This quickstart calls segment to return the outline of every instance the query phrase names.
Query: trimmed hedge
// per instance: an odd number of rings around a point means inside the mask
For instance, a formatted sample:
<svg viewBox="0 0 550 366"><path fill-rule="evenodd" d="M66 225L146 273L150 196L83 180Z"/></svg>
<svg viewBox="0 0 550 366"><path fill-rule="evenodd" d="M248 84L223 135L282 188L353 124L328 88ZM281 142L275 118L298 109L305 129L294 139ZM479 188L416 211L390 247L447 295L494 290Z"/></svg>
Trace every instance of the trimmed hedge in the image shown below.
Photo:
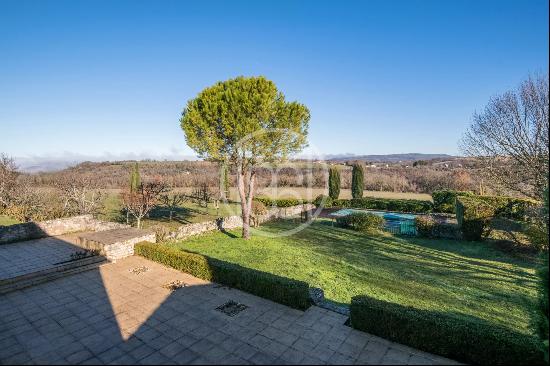
<svg viewBox="0 0 550 366"><path fill-rule="evenodd" d="M307 203L309 203L309 201L292 198L272 199L273 198L263 197L255 197L254 200L262 203L269 208L270 207L290 207L300 205Z"/></svg>
<svg viewBox="0 0 550 366"><path fill-rule="evenodd" d="M353 199L347 200L343 199L333 200L333 207L355 208L370 209L417 213L428 213L432 212L433 208L432 202L423 200L395 199L388 199L368 197L365 197L360 199Z"/></svg>
<svg viewBox="0 0 550 366"><path fill-rule="evenodd" d="M332 207L333 203L333 201L331 197L326 195L321 195L323 194L319 195L314 199L313 204L318 207L323 206L321 207L328 208Z"/></svg>
<svg viewBox="0 0 550 366"><path fill-rule="evenodd" d="M464 362L475 364L542 364L544 356L540 342L537 337L513 331L487 322L477 318L468 318L443 312L431 311L413 308L372 298L368 296L357 296L352 298L350 309L350 319L352 327L394 341L408 345L412 347Z"/></svg>
<svg viewBox="0 0 550 366"><path fill-rule="evenodd" d="M247 268L234 264L207 257L202 255L183 251L160 244L155 244L147 242L142 242L135 245L135 254L184 272L205 280L223 284L297 309L307 309L310 305L309 286L306 282L290 279L267 273Z"/></svg>
<svg viewBox="0 0 550 366"><path fill-rule="evenodd" d="M458 225L462 232L464 239L471 241L479 241L488 232L491 219L497 214L494 206L490 205L484 201L479 199L475 196L457 196L456 201L456 216Z"/></svg>
<svg viewBox="0 0 550 366"><path fill-rule="evenodd" d="M417 230L418 236L428 238L436 238L457 239L461 238L460 232L456 224L446 223L439 222L433 217L429 215L420 215L415 218L415 225Z"/></svg>
<svg viewBox="0 0 550 366"><path fill-rule="evenodd" d="M469 191L443 190L439 190L432 193L433 205L433 211L443 213L455 213L455 201L457 196L470 196L474 194L473 192Z"/></svg>

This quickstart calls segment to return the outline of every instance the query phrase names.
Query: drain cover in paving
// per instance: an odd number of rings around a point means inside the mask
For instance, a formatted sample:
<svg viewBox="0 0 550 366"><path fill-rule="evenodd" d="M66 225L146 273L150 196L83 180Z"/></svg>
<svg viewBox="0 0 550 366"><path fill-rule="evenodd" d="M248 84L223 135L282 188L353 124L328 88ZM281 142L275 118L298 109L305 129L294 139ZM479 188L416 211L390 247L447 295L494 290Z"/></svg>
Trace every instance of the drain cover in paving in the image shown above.
<svg viewBox="0 0 550 366"><path fill-rule="evenodd" d="M186 287L187 287L187 285L184 281L180 280L175 280L162 285L162 287L167 289L171 291L174 291L181 288Z"/></svg>
<svg viewBox="0 0 550 366"><path fill-rule="evenodd" d="M130 272L134 274L138 275L145 272L149 271L149 268L145 266L140 266L142 267L136 267L129 269L129 273Z"/></svg>
<svg viewBox="0 0 550 366"><path fill-rule="evenodd" d="M234 301L228 301L228 302L216 308L216 310L218 310L231 317L236 315L247 308L249 307L245 305L238 303Z"/></svg>

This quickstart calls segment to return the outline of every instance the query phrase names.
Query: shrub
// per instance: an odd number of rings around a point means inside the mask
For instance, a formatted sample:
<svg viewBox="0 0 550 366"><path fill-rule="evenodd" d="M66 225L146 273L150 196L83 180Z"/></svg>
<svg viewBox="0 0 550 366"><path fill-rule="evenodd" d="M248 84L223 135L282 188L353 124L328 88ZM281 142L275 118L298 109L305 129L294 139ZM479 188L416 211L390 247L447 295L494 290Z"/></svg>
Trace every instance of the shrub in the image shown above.
<svg viewBox="0 0 550 366"><path fill-rule="evenodd" d="M384 301L365 296L357 296L352 298L350 309L350 319L352 327L387 339L401 343L426 351L468 363L481 364L542 364L543 354L537 337L513 331L490 323L478 318L454 315L448 313L418 309Z"/></svg>
<svg viewBox="0 0 550 366"><path fill-rule="evenodd" d="M364 173L362 164L357 163L353 165L352 174L352 184L351 191L353 199L359 199L363 197L364 183Z"/></svg>
<svg viewBox="0 0 550 366"><path fill-rule="evenodd" d="M157 243L163 242L165 241L167 236L170 232L170 230L165 226L161 224L157 224L152 226L148 229L154 231Z"/></svg>
<svg viewBox="0 0 550 366"><path fill-rule="evenodd" d="M142 242L135 245L135 253L146 258L190 274L196 277L209 281L220 283L298 309L305 309L310 306L309 295L309 285L301 281L286 278L240 266L193 253L183 251L160 244L154 244L147 242Z"/></svg>
<svg viewBox="0 0 550 366"><path fill-rule="evenodd" d="M340 172L338 168L334 166L332 166L329 170L329 196L334 200L338 199L340 193L341 181Z"/></svg>
<svg viewBox="0 0 550 366"><path fill-rule="evenodd" d="M527 225L526 233L532 246L538 250L549 250L549 233L548 226L549 228L548 201L548 188L546 188L543 194L544 200L544 204L539 208L532 210L530 221Z"/></svg>
<svg viewBox="0 0 550 366"><path fill-rule="evenodd" d="M307 200L303 200L292 198L274 199L266 197L255 197L254 199L255 201L263 203L265 206L270 207L290 207L300 205L307 203Z"/></svg>
<svg viewBox="0 0 550 366"><path fill-rule="evenodd" d="M431 213L433 207L432 202L420 200L398 199L385 199L381 198L363 197L365 198L347 200L341 199L337 200L333 200L333 206L337 207L369 209L417 213Z"/></svg>
<svg viewBox="0 0 550 366"><path fill-rule="evenodd" d="M267 214L267 209L264 203L256 200L252 202L252 215L257 216L263 215Z"/></svg>
<svg viewBox="0 0 550 366"><path fill-rule="evenodd" d="M458 225L462 232L463 238L470 241L479 241L482 237L486 235L490 227L490 222L496 213L495 207L480 199L476 196L457 196L456 201L456 214Z"/></svg>
<svg viewBox="0 0 550 366"><path fill-rule="evenodd" d="M337 218L337 222L340 226L353 229L354 230L367 233L374 233L378 232L382 229L384 224L384 220L382 217L375 215L371 213L361 212L355 212L342 217Z"/></svg>
<svg viewBox="0 0 550 366"><path fill-rule="evenodd" d="M332 207L333 203L333 201L331 197L330 196L322 195L318 195L313 202L317 207L320 207L321 206L325 208L329 208Z"/></svg>
<svg viewBox="0 0 550 366"><path fill-rule="evenodd" d="M432 192L433 206L433 212L450 213L455 213L455 201L457 196L470 196L474 193L470 191L443 190L442 190Z"/></svg>
<svg viewBox="0 0 550 366"><path fill-rule="evenodd" d="M433 233L436 223L432 216L423 215L421 216L417 216L415 219L415 223L418 235L422 237L426 237L429 238L433 237Z"/></svg>
<svg viewBox="0 0 550 366"><path fill-rule="evenodd" d="M437 219L430 215L423 215L421 216L417 216L415 220L415 224L417 232L420 237L433 238L457 239L461 239L461 235L460 231L456 225L451 223L443 222L438 221Z"/></svg>

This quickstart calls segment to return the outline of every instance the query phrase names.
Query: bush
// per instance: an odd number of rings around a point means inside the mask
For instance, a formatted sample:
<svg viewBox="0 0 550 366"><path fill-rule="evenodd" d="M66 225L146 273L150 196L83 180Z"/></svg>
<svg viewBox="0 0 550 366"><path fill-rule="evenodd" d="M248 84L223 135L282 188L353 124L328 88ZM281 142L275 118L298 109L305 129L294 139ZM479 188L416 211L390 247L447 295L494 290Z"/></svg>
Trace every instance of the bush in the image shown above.
<svg viewBox="0 0 550 366"><path fill-rule="evenodd" d="M336 220L339 225L343 227L349 228L358 231L368 233L376 233L382 230L384 224L384 220L382 217L375 215L371 213L361 212L354 212L350 214L342 217L338 217Z"/></svg>
<svg viewBox="0 0 550 366"><path fill-rule="evenodd" d="M154 244L147 242L142 242L135 245L135 253L146 258L192 275L205 280L220 283L297 309L305 309L310 306L309 293L309 285L304 282L286 278L236 265L197 254L187 252L159 244Z"/></svg>
<svg viewBox="0 0 550 366"><path fill-rule="evenodd" d="M270 207L290 207L294 206L301 205L308 202L307 200L302 200L293 198L275 199L264 197L255 197L254 199L255 201L263 203L265 206Z"/></svg>
<svg viewBox="0 0 550 366"><path fill-rule="evenodd" d="M415 224L418 236L428 238L461 239L461 233L458 229L457 225L450 223L445 222L441 222L432 216L428 215L422 215L415 218Z"/></svg>
<svg viewBox="0 0 550 366"><path fill-rule="evenodd" d="M425 237L429 238L433 237L433 233L436 222L431 216L424 215L422 216L417 216L415 219L415 223L418 235L421 237Z"/></svg>
<svg viewBox="0 0 550 366"><path fill-rule="evenodd" d="M433 206L433 211L443 213L455 213L455 201L457 196L470 196L474 193L470 191L443 190L442 190L432 192Z"/></svg>
<svg viewBox="0 0 550 366"><path fill-rule="evenodd" d="M362 164L357 163L353 165L352 174L352 184L351 191L353 199L359 199L363 197L364 183L364 173Z"/></svg>
<svg viewBox="0 0 550 366"><path fill-rule="evenodd" d="M365 296L357 296L352 298L350 309L350 319L352 327L378 336L429 352L468 363L481 364L541 364L543 360L543 354L537 337L513 331L487 322L477 318L454 315L447 313L418 309L384 301Z"/></svg>
<svg viewBox="0 0 550 366"><path fill-rule="evenodd" d="M340 193L341 181L340 173L339 169L335 166L331 166L329 170L329 196L334 200L338 199Z"/></svg>
<svg viewBox="0 0 550 366"><path fill-rule="evenodd" d="M457 196L456 201L456 216L458 225L462 232L463 238L470 241L478 241L487 234L490 229L490 224L491 220L496 214L495 207L483 200L478 198L480 196Z"/></svg>
<svg viewBox="0 0 550 366"><path fill-rule="evenodd" d="M526 234L529 239L529 241L534 248L538 250L543 250L547 251L549 248L549 232L548 197L548 188L546 188L543 194L544 200L544 204L539 208L532 210L530 221L527 225Z"/></svg>
<svg viewBox="0 0 550 366"><path fill-rule="evenodd" d="M320 207L321 206L325 208L329 208L332 207L333 203L332 197L324 195L318 195L313 202L317 207Z"/></svg>
<svg viewBox="0 0 550 366"><path fill-rule="evenodd" d="M432 212L433 206L432 202L428 201L420 200L396 199L385 199L381 198L363 197L365 198L347 200L341 199L337 200L333 200L333 207L358 208L403 212L420 213L428 213Z"/></svg>
<svg viewBox="0 0 550 366"><path fill-rule="evenodd" d="M150 227L148 228L153 231L154 231L156 239L156 242L159 243L164 242L167 238L167 236L170 232L170 230L165 226L161 224L157 224Z"/></svg>
<svg viewBox="0 0 550 366"><path fill-rule="evenodd" d="M268 212L266 207L265 204L260 201L259 201L256 200L252 202L252 215L255 216L265 215Z"/></svg>

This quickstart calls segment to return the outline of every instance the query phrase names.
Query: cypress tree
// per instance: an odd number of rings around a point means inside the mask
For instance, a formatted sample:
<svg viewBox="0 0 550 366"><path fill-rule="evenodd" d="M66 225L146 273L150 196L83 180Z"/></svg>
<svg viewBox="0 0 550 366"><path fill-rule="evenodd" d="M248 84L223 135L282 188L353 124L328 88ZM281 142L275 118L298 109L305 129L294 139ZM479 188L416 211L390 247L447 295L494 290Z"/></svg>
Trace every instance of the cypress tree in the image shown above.
<svg viewBox="0 0 550 366"><path fill-rule="evenodd" d="M130 177L130 190L131 192L135 192L137 190L139 185L141 184L141 180L140 176L138 163L136 162L131 172Z"/></svg>
<svg viewBox="0 0 550 366"><path fill-rule="evenodd" d="M340 192L340 187L341 183L340 178L340 173L339 169L335 166L331 166L329 170L329 196L334 200L338 199Z"/></svg>
<svg viewBox="0 0 550 366"><path fill-rule="evenodd" d="M352 198L359 199L363 197L364 181L364 173L362 164L358 163L353 165L352 174Z"/></svg>

